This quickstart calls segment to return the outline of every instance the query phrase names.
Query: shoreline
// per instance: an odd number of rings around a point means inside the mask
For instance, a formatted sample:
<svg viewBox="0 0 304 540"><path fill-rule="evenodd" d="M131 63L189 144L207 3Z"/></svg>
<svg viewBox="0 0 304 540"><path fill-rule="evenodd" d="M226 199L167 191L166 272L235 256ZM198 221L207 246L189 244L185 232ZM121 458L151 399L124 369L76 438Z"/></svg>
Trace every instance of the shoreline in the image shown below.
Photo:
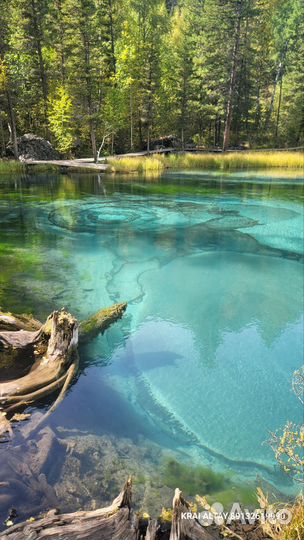
<svg viewBox="0 0 304 540"><path fill-rule="evenodd" d="M252 170L273 169L288 170L292 169L304 172L304 153L286 150L275 151L255 150L253 151L245 151L221 153L193 153L189 152L169 154L171 155L154 154L150 156L121 156L105 157L103 163L95 163L81 159L48 161L30 160L23 162L12 160L0 160L0 174L4 174L28 172L42 172L62 170L80 172L92 172L118 174L122 173L127 174L150 173L159 174L171 170L206 170L226 172L235 172Z"/></svg>

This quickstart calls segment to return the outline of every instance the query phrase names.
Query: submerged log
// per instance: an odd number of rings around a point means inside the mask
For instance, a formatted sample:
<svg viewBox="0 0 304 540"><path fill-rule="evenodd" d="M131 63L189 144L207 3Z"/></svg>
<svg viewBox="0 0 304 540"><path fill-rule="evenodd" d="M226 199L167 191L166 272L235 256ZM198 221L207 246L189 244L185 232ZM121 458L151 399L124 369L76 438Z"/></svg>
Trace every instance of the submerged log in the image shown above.
<svg viewBox="0 0 304 540"><path fill-rule="evenodd" d="M7 417L17 409L28 405L48 395L61 388L61 392L49 412L53 412L62 400L78 368L78 356L77 349L80 332L80 343L87 342L106 330L111 324L120 319L128 304L117 304L109 308L100 311L79 325L75 317L63 309L59 311L54 311L43 325L38 321L26 316L17 316L0 312L0 328L6 328L0 331L0 354L10 362L14 361L17 353L22 354L22 358L32 359L27 373L21 377L11 380L0 382L0 433L11 431L10 424Z"/></svg>
<svg viewBox="0 0 304 540"><path fill-rule="evenodd" d="M91 511L80 511L69 514L58 514L57 510L51 510L43 518L28 522L24 522L13 526L0 535L0 540L38 540L42 539L81 540L136 540L138 537L138 519L135 513L131 510L132 490L132 482L129 478L123 489L119 495L110 506Z"/></svg>
<svg viewBox="0 0 304 540"><path fill-rule="evenodd" d="M156 519L150 519L148 523L137 515L131 507L132 499L132 482L130 477L119 495L110 506L90 511L77 511L73 513L61 514L56 510L51 510L41 517L37 518L32 518L25 522L11 526L0 535L0 540L135 540L220 540L224 537L235 538L239 540L265 540L269 538L264 532L259 522L253 525L241 524L227 526L217 524L206 526L201 524L197 519L186 517L191 510L191 506L184 498L180 490L176 488L173 500L173 511L171 525L164 527L162 522Z"/></svg>
<svg viewBox="0 0 304 540"><path fill-rule="evenodd" d="M80 322L79 327L79 340L81 344L86 343L95 338L99 333L103 334L108 327L116 321L121 318L127 307L127 303L120 303L99 311L95 314L85 320Z"/></svg>
<svg viewBox="0 0 304 540"><path fill-rule="evenodd" d="M41 329L42 323L35 319L28 315L14 315L11 313L0 312L0 331L15 331L22 330L33 331Z"/></svg>
<svg viewBox="0 0 304 540"><path fill-rule="evenodd" d="M0 540L40 540L44 539L71 540L139 540L156 540L164 537L159 523L156 519L150 520L144 529L139 518L131 507L132 497L132 483L130 477L120 494L109 507L99 509L91 511L79 511L67 514L59 514L57 510L51 510L42 518L30 520L10 527L0 535ZM219 528L204 527L198 521L182 519L182 512L189 512L189 505L183 497L181 492L177 488L173 502L173 515L171 529L170 540L220 540ZM164 533L167 539L169 533Z"/></svg>

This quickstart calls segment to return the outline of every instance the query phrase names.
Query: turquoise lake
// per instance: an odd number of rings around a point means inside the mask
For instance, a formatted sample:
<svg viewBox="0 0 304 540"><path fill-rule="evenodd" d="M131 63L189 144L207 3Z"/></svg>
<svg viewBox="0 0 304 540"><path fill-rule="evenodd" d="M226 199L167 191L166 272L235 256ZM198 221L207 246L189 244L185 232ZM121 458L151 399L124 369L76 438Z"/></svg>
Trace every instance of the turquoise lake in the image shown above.
<svg viewBox="0 0 304 540"><path fill-rule="evenodd" d="M303 184L300 179L254 173L221 174L180 171L152 179L75 174L70 176L50 174L2 178L0 183L0 305L7 310L32 313L42 320L53 310L65 306L80 319L115 302L128 301L128 309L123 319L100 337L80 351L80 372L63 403L49 419L50 425L83 430L96 434L109 433L116 438L127 437L137 445L138 437L183 456L186 462L233 475L240 482L262 477L282 493L293 494L299 489L277 468L272 450L267 443L269 432L282 428L288 419L299 425L303 422L303 408L291 389L292 374L303 362Z"/></svg>

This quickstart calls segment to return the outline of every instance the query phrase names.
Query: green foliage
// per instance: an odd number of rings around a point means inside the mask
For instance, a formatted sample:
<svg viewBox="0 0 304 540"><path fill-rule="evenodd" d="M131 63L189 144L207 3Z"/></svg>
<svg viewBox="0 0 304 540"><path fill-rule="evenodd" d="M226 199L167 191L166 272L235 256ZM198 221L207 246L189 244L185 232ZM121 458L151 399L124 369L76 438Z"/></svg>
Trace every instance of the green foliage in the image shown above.
<svg viewBox="0 0 304 540"><path fill-rule="evenodd" d="M279 430L271 434L271 437L269 443L275 454L275 458L282 469L287 475L291 476L294 480L303 484L304 482L304 424L298 426L289 421L288 421L281 432ZM295 395L303 405L304 387L304 365L293 373L292 386Z"/></svg>
<svg viewBox="0 0 304 540"><path fill-rule="evenodd" d="M8 124L12 110L15 116L18 133L32 132L52 138L59 149L68 154L75 141L78 155L96 155L101 144L103 154L146 148L148 141L170 134L175 136L181 148L193 143L206 147L221 146L227 117L227 102L232 101L231 145L246 144L248 148L259 146L269 147L300 146L304 143L303 102L304 82L303 45L304 13L302 0L179 0L172 2L161 0L10 0L0 0L0 114L5 119L2 128L4 139L9 139ZM238 47L235 63L235 84L231 93L231 78L236 38ZM7 91L12 95L10 104ZM240 9L238 24L238 5Z"/></svg>
<svg viewBox="0 0 304 540"><path fill-rule="evenodd" d="M24 166L21 162L13 160L0 160L0 174L20 173L24 171Z"/></svg>
<svg viewBox="0 0 304 540"><path fill-rule="evenodd" d="M284 472L296 480L302 483L304 482L303 474L304 472L304 426L297 426L287 421L282 434L278 433L273 433L270 443L275 453L275 457Z"/></svg>
<svg viewBox="0 0 304 540"><path fill-rule="evenodd" d="M57 91L54 97L49 100L50 105L48 115L50 128L56 139L58 150L65 154L69 152L73 146L74 142L73 115L73 108L71 99L63 86L60 86Z"/></svg>

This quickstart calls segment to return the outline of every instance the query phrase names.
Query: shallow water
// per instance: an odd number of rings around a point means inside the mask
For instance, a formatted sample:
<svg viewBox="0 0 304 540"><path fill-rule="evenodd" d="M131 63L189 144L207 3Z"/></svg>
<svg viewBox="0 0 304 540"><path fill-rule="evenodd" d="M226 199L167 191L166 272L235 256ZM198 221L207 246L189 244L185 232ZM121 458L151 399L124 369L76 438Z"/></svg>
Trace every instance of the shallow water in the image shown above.
<svg viewBox="0 0 304 540"><path fill-rule="evenodd" d="M127 437L136 442L141 436L163 448L181 452L190 463L233 474L239 481L263 477L282 492L295 493L297 488L276 468L272 451L266 443L270 432L283 426L288 419L301 424L304 410L291 390L292 373L302 364L303 292L303 185L300 179L266 177L261 174L211 175L195 172L172 173L151 180L90 175L42 175L0 179L0 305L8 310L31 312L43 320L51 310L65 306L80 318L114 302L128 301L128 310L124 319L81 351L80 375L64 402L49 420L51 425L77 428L97 434L108 433L117 438Z"/></svg>

